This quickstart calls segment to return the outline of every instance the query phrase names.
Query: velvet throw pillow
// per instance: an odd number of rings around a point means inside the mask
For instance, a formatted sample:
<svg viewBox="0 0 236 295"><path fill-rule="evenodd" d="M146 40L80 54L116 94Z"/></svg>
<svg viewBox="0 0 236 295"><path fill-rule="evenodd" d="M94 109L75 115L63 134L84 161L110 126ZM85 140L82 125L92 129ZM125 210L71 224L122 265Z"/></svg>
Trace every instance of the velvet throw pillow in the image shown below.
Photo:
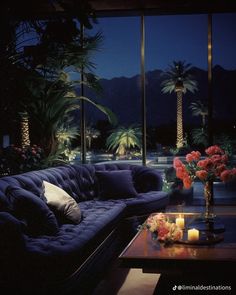
<svg viewBox="0 0 236 295"><path fill-rule="evenodd" d="M49 208L45 202L31 192L19 187L9 186L7 190L7 194L12 205L12 208L17 218L25 222L26 226L26 231L30 236L47 235L53 235L57 233L59 229L57 221L55 216L53 212Z"/></svg>
<svg viewBox="0 0 236 295"><path fill-rule="evenodd" d="M128 198L135 197L138 195L136 190L135 189L133 182L132 172L129 170L117 170L113 171L96 171L96 175L98 182L98 190L99 198L104 199L111 199Z"/></svg>
<svg viewBox="0 0 236 295"><path fill-rule="evenodd" d="M78 204L69 194L59 187L46 181L43 181L43 184L44 196L48 205L55 213L59 218L61 220L75 224L79 224L81 220L81 212L80 208Z"/></svg>

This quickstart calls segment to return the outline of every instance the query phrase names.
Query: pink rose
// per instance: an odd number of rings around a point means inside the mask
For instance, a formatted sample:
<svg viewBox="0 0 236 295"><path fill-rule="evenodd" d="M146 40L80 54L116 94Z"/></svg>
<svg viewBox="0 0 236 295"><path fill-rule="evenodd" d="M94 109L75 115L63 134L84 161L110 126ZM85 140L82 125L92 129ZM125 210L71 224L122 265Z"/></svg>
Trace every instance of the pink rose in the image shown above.
<svg viewBox="0 0 236 295"><path fill-rule="evenodd" d="M197 164L197 166L203 169L204 170L209 170L213 165L213 161L212 163L211 159L207 158L203 160L200 160Z"/></svg>
<svg viewBox="0 0 236 295"><path fill-rule="evenodd" d="M226 168L225 164L220 164L222 165L218 165L216 168L215 173L216 176L220 176L221 174Z"/></svg>
<svg viewBox="0 0 236 295"><path fill-rule="evenodd" d="M186 155L186 161L190 163L190 162L197 161L200 159L201 153L197 151L192 151L192 152Z"/></svg>
<svg viewBox="0 0 236 295"><path fill-rule="evenodd" d="M224 152L219 146L215 145L208 147L205 151L207 155L211 156L215 154L219 154L223 155L224 153Z"/></svg>
<svg viewBox="0 0 236 295"><path fill-rule="evenodd" d="M224 182L226 182L236 179L236 168L234 168L230 170L224 170L220 175L220 179Z"/></svg>
<svg viewBox="0 0 236 295"><path fill-rule="evenodd" d="M158 238L161 240L165 240L166 239L169 232L169 229L167 227L163 226L162 228L161 226L158 230Z"/></svg>
<svg viewBox="0 0 236 295"><path fill-rule="evenodd" d="M183 165L182 161L177 157L175 157L173 163L173 165L175 169L179 167L182 167Z"/></svg>
<svg viewBox="0 0 236 295"><path fill-rule="evenodd" d="M196 175L201 181L205 181L207 178L208 174L206 170L198 170L200 171L196 171Z"/></svg>
<svg viewBox="0 0 236 295"><path fill-rule="evenodd" d="M183 180L184 187L187 189L190 189L192 185L192 178L191 180L190 176L185 176Z"/></svg>

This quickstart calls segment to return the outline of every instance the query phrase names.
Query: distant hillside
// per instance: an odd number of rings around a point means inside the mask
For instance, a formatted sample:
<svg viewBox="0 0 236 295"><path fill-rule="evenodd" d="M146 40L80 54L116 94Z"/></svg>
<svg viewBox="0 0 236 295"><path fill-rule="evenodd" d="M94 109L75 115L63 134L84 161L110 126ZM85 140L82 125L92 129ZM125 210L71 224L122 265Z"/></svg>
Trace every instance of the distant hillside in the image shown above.
<svg viewBox="0 0 236 295"><path fill-rule="evenodd" d="M113 110L116 114L121 125L127 125L133 123L141 123L140 75L138 75L130 78L123 77L115 78L110 80L104 79L100 80L103 91L100 96L96 96L88 90L86 94L89 97ZM176 121L176 97L175 93L171 94L162 94L160 84L163 79L161 70L155 70L146 73L146 88L147 110L147 122L149 126L154 126L166 124ZM235 89L236 77L236 70L232 71L226 70L219 66L215 66L213 70L213 82L214 88L213 92L214 104L214 112L219 119L227 119L231 120L236 119L235 103L236 99ZM188 108L190 103L197 98L206 99L208 86L207 81L207 72L198 68L193 68L195 78L198 82L199 91L194 94L188 93L184 96L183 111L184 109L184 119L185 125L191 121L200 122L200 118L193 118ZM87 104L86 109L87 116L88 121L95 123L98 119L103 120L107 118L93 107Z"/></svg>

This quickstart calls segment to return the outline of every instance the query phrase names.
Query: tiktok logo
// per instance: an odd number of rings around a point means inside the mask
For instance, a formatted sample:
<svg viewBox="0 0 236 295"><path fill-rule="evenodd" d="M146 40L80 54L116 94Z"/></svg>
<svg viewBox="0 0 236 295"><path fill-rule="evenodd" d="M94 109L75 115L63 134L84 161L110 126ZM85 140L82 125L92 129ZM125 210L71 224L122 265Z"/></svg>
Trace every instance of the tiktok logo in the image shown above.
<svg viewBox="0 0 236 295"><path fill-rule="evenodd" d="M177 287L176 284L172 289L174 292L177 288Z"/></svg>

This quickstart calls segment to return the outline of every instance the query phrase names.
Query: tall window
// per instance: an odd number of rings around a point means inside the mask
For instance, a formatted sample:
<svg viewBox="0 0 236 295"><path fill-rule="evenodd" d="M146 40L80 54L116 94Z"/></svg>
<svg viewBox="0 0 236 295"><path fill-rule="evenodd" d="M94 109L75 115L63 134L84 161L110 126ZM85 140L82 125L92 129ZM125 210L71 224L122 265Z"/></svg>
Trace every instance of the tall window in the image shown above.
<svg viewBox="0 0 236 295"><path fill-rule="evenodd" d="M98 23L94 28L93 32L100 32L102 36L102 42L97 53L93 58L94 66L95 64L94 72L99 78L102 89L100 93L93 97L96 102L108 108L114 113L117 118L117 125L113 126L109 123L107 117L101 112L97 110L92 106L86 105L86 113L87 129L92 128L97 135L96 138L92 138L87 147L87 160L95 162L100 161L119 159L131 159L140 157L140 131L139 131L141 120L140 87L140 79L139 75L140 69L140 17L108 17L98 19ZM92 95L87 89L86 95Z"/></svg>
<svg viewBox="0 0 236 295"><path fill-rule="evenodd" d="M182 15L172 16L149 16L145 18L146 24L146 65L147 99L148 127L149 141L148 150L161 155L170 155L176 152L176 120L177 114L176 94L175 92L163 94L161 82L165 79L163 73L170 68L168 67L173 65L173 61L179 61L191 64L193 77L197 81L198 89L195 93L188 92L183 95L183 126L184 144L193 146L193 137L192 130L201 126L201 116L193 116L190 106L192 102L200 100L206 103L207 97L207 15Z"/></svg>
<svg viewBox="0 0 236 295"><path fill-rule="evenodd" d="M236 60L235 56L236 48L236 14L214 14L212 18L213 28L212 27L213 37L213 110L215 143L216 142L223 145L232 153L234 149L236 137L236 123L235 100L236 67Z"/></svg>

